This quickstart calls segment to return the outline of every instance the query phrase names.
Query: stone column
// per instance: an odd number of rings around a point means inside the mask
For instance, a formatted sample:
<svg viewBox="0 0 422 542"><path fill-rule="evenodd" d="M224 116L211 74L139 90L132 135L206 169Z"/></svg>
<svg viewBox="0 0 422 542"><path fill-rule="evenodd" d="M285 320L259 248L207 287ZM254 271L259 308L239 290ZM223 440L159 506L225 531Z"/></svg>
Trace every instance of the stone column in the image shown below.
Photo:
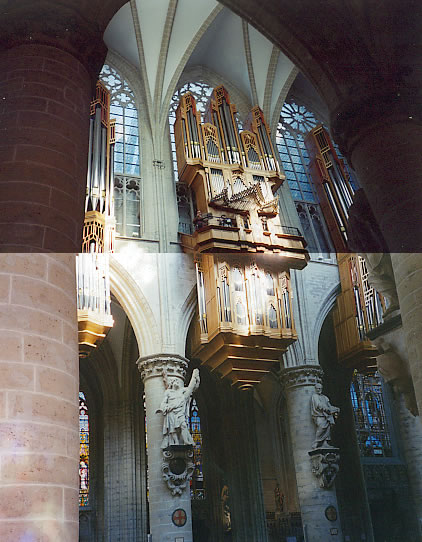
<svg viewBox="0 0 422 542"><path fill-rule="evenodd" d="M231 389L225 399L224 415L225 419L224 437L229 459L229 477L230 504L232 527L232 542L267 542L268 538L262 484L255 420L253 388L246 388L242 390Z"/></svg>
<svg viewBox="0 0 422 542"><path fill-rule="evenodd" d="M419 418L412 415L406 407L403 396L401 396L397 399L399 415L401 443L407 467L409 479L409 483L415 508L416 515L418 522L420 537L422 534L422 426Z"/></svg>
<svg viewBox="0 0 422 542"><path fill-rule="evenodd" d="M419 413L421 416L422 410L422 366L421 362L422 356L422 254L418 253L413 254L403 253L391 254L392 262L400 307L404 335L409 364L410 372L412 377Z"/></svg>
<svg viewBox="0 0 422 542"><path fill-rule="evenodd" d="M319 366L306 365L281 370L281 383L285 393L288 413L299 500L306 542L339 542L343 540L338 508L336 493L334 485L327 489L320 487L320 482L313 473L311 459L309 455L315 436L315 428L311 415L311 397L315 391L314 387L316 383L321 383L323 372ZM326 517L325 512L328 506L334 507L338 513L336 521L329 521Z"/></svg>
<svg viewBox="0 0 422 542"><path fill-rule="evenodd" d="M0 29L0 210L2 235L0 241L0 252L80 252L83 219L88 147L89 107L95 83L107 52L102 36L108 22L113 14L125 1L118 0L82 2L73 0L65 0L54 4L54 9L50 0L7 2L0 0L1 15Z"/></svg>
<svg viewBox="0 0 422 542"><path fill-rule="evenodd" d="M152 536L152 542L174 542L179 538L183 538L183 542L193 542L190 489L188 480L185 488L180 495L173 495L164 478L162 469L164 461L163 451L161 447L163 439L163 415L157 411L163 399L165 390L163 378L163 369L167 371L168 377L179 379L183 387L189 360L176 354L158 354L140 358L137 363L144 383L147 429L147 450L149 501L150 529ZM179 509L183 510L186 514L186 523L182 526L176 526L172 520L173 513Z"/></svg>
<svg viewBox="0 0 422 542"><path fill-rule="evenodd" d="M79 372L76 308L75 255L34 255L2 254L0 258L0 536L1 542L33 541L54 542L78 542L79 444L78 404Z"/></svg>

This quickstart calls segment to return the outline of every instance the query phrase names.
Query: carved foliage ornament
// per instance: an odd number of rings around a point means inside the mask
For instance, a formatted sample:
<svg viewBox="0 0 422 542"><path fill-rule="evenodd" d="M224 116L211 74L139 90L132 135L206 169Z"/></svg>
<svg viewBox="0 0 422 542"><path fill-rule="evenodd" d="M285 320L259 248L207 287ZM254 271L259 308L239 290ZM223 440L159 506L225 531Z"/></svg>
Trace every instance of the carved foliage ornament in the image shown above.
<svg viewBox="0 0 422 542"><path fill-rule="evenodd" d="M328 449L321 449L313 450L309 453L311 457L312 468L312 472L319 480L320 487L326 489L331 488L339 470L339 464L340 456L337 449L326 450Z"/></svg>
<svg viewBox="0 0 422 542"><path fill-rule="evenodd" d="M318 383L321 383L323 373L322 369L318 366L308 366L297 367L290 369L286 369L282 372L280 377L282 385L286 389L305 386L312 386Z"/></svg>
<svg viewBox="0 0 422 542"><path fill-rule="evenodd" d="M181 495L183 491L192 478L195 466L193 460L193 447L183 447L170 447L164 450L163 451L163 461L161 469L162 469L163 478L167 485L173 496Z"/></svg>

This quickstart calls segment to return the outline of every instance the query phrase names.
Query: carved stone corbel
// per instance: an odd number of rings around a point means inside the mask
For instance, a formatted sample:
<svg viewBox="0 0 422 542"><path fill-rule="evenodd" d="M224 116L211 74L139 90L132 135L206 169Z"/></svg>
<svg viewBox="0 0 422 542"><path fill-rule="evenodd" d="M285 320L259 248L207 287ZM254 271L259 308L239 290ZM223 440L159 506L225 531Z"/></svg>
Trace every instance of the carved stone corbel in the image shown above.
<svg viewBox="0 0 422 542"><path fill-rule="evenodd" d="M163 459L162 469L163 479L167 485L173 496L181 495L183 491L191 480L194 471L193 452L193 447L184 445L176 445L167 447L163 451Z"/></svg>
<svg viewBox="0 0 422 542"><path fill-rule="evenodd" d="M308 452L311 459L312 467L312 472L319 480L320 487L326 489L331 488L339 470L339 464L340 456L338 448L318 448Z"/></svg>

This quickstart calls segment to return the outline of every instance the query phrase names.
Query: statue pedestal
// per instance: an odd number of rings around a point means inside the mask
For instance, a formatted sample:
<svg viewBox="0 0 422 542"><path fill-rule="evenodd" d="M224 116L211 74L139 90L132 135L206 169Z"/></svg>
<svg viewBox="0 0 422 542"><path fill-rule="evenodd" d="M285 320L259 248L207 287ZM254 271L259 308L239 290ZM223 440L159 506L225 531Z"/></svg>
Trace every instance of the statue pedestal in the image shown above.
<svg viewBox="0 0 422 542"><path fill-rule="evenodd" d="M330 488L333 484L339 469L339 461L340 459L339 448L333 447L320 447L312 450L308 452L311 460L312 468L312 472L319 480L320 487L326 489Z"/></svg>

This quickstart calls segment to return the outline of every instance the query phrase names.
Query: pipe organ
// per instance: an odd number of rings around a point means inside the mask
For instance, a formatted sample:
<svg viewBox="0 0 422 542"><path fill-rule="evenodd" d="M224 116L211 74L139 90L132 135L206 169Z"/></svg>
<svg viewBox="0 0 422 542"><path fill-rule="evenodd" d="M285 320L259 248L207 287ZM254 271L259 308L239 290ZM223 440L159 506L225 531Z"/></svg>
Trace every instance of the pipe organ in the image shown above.
<svg viewBox="0 0 422 542"><path fill-rule="evenodd" d="M287 347L297 339L293 318L289 273L272 258L260 256L254 259L228 254L201 254L196 257L196 267L199 317L198 322L192 333L193 355L198 358L213 371L217 371L222 378L227 377L232 384L240 388L249 387L259 382L281 358Z"/></svg>
<svg viewBox="0 0 422 542"><path fill-rule="evenodd" d="M83 233L82 254L76 255L77 275L77 296L79 351L81 357L87 357L91 351L100 344L113 324L111 309L109 274L109 253L113 251L114 245L115 225L113 199L113 151L115 139L115 121L110 120L110 94L101 82L97 82L95 99L91 102L87 183L85 203L85 216Z"/></svg>
<svg viewBox="0 0 422 542"><path fill-rule="evenodd" d="M376 369L376 357L379 353L376 346L366 337L366 333L382 323L385 309L385 298L370 286L365 260L357 254L347 253L348 245L347 225L350 207L353 202L354 190L343 162L338 156L328 132L320 125L309 132L304 141L310 156L310 171L318 192L322 210L331 235L333 243L336 248L340 276L341 292L338 296L333 315L338 357L341 364L363 371Z"/></svg>
<svg viewBox="0 0 422 542"><path fill-rule="evenodd" d="M109 274L109 254L92 252L79 254L76 257L77 295L78 330L79 354L81 358L86 357L99 346L114 323L111 313L110 279Z"/></svg>
<svg viewBox="0 0 422 542"><path fill-rule="evenodd" d="M304 239L297 229L280 224L277 190L284 180L275 157L269 131L261 110L257 106L252 110L246 122L247 129L239 132L235 105L231 103L228 93L222 85L213 90L203 122L191 92L183 96L176 112L175 133L179 180L186 185L191 192L194 211L193 225L195 230L192 235L180 235L185 251L207 253L213 252L266 253L279 254L289 261L292 267L303 268L308 258Z"/></svg>
<svg viewBox="0 0 422 542"><path fill-rule="evenodd" d="M324 127L320 125L311 130L305 138L305 144L310 156L310 172L316 187L322 211L332 239L336 252L342 253L348 250L347 244L348 238L347 231L348 211L353 201L354 190L350 181L350 177L345 168L343 160L339 158L329 135Z"/></svg>
<svg viewBox="0 0 422 542"><path fill-rule="evenodd" d="M113 196L114 175L113 160L113 152L115 140L115 121L110 119L110 94L103 84L98 80L96 87L96 98L91 102L90 113L89 147L85 209L85 218L83 234L83 243L82 252L112 252L114 245L115 226Z"/></svg>
<svg viewBox="0 0 422 542"><path fill-rule="evenodd" d="M341 292L338 296L333 315L338 357L339 361L342 365L363 371L376 369L376 357L379 353L377 347L367 338L366 334L383 323L383 316L386 306L384 297L371 287L368 281L368 273L364 258L356 254L341 253L337 255L340 275Z"/></svg>
<svg viewBox="0 0 422 542"><path fill-rule="evenodd" d="M203 120L196 106L194 97L190 92L183 96L176 112L175 133L179 180L190 191L193 205L193 234L180 235L185 252L195 252L199 318L191 333L192 355L233 385L243 389L254 385L278 363L289 345L297 339L292 313L289 268L303 269L309 258L304 240L298 229L280 225L278 198L276 192L284 180L276 159L269 131L261 110L256 106L246 120L245 130L239 131L235 107L224 87L220 86L213 91Z"/></svg>

